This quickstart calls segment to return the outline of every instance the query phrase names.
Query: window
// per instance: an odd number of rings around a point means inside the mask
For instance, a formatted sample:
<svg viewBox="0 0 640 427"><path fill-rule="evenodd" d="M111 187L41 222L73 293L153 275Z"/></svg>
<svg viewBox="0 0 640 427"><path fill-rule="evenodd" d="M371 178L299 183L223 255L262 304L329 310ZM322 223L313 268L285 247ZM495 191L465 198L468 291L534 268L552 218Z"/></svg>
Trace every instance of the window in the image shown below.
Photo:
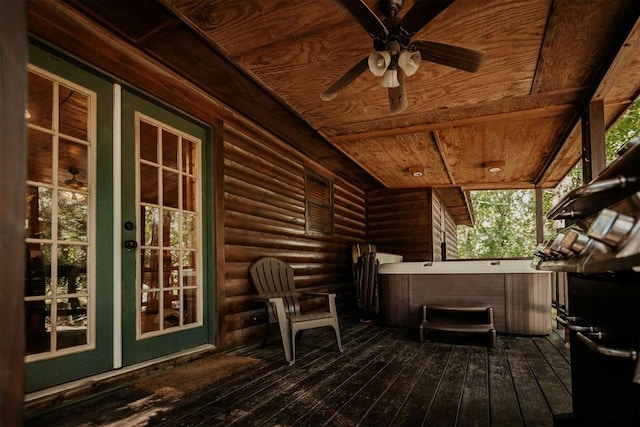
<svg viewBox="0 0 640 427"><path fill-rule="evenodd" d="M306 186L305 190L306 196L306 228L307 232L324 234L329 235L333 234L333 183L317 173L307 169L305 175L305 180Z"/></svg>

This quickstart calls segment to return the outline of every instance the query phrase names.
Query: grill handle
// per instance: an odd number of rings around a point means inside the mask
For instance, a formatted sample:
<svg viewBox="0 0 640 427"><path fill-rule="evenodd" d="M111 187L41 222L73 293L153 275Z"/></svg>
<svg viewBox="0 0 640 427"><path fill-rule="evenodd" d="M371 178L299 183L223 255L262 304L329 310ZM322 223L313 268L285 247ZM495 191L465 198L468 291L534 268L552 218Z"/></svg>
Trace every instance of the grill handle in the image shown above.
<svg viewBox="0 0 640 427"><path fill-rule="evenodd" d="M592 326L585 326L575 325L570 323L579 319L575 317L567 317L557 316L556 318L557 322L561 324L564 327L576 332L598 333L599 332L597 328Z"/></svg>
<svg viewBox="0 0 640 427"><path fill-rule="evenodd" d="M603 346L595 342L591 339L579 331L576 336L579 340L591 350L605 356L622 358L629 359L632 361L638 360L638 353L634 350L626 350L615 348ZM637 375L634 376L634 382L637 378Z"/></svg>

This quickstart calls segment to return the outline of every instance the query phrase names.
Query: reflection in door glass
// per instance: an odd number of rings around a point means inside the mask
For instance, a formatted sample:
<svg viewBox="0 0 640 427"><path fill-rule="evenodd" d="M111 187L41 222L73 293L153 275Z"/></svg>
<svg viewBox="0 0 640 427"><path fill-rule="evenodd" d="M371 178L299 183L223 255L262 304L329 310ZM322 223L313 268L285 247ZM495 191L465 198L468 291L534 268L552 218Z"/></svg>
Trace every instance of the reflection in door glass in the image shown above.
<svg viewBox="0 0 640 427"><path fill-rule="evenodd" d="M28 105L25 114L27 121L28 167L26 193L25 240L26 246L25 296L24 300L27 361L38 360L93 348L94 326L93 301L95 277L92 273L94 244L91 231L94 215L92 208L92 143L95 139L95 130L91 127L94 120L96 94L31 66L29 70Z"/></svg>
<svg viewBox="0 0 640 427"><path fill-rule="evenodd" d="M143 243L140 250L138 298L138 313L140 337L153 336L158 334L174 332L192 326L202 324L201 254L200 215L200 177L196 175L199 158L200 141L157 121L138 114L136 121L138 150L140 154L138 170L138 199Z"/></svg>

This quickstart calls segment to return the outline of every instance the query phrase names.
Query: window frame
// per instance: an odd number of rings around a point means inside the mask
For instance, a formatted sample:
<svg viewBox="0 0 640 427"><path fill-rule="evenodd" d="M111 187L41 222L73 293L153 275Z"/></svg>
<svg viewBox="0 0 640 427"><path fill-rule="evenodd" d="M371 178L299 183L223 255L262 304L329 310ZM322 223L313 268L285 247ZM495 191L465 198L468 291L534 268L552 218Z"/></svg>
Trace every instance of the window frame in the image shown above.
<svg viewBox="0 0 640 427"><path fill-rule="evenodd" d="M305 166L305 230L307 234L333 236L335 231L334 208L334 184L332 180ZM327 222L322 229L313 227L314 223L311 213L311 209L319 209L326 210L327 216ZM313 195L310 180L312 180L320 187L325 185L327 189L328 201L319 199Z"/></svg>

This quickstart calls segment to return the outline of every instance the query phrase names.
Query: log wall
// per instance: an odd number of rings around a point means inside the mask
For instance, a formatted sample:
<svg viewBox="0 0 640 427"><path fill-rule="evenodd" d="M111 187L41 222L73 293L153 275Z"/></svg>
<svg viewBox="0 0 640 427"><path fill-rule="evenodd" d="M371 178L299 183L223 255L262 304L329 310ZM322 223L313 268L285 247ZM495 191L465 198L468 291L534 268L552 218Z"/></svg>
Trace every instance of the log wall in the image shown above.
<svg viewBox="0 0 640 427"><path fill-rule="evenodd" d="M457 244L457 227L454 219L449 211L445 200L435 190L432 197L433 233L433 250L434 254L433 261L453 260L457 258L458 251Z"/></svg>
<svg viewBox="0 0 640 427"><path fill-rule="evenodd" d="M445 210L445 230L446 252L446 260L453 260L458 259L457 230L457 226L452 216L448 210Z"/></svg>
<svg viewBox="0 0 640 427"><path fill-rule="evenodd" d="M433 260L433 230L432 191L428 189L406 190L385 190L370 191L367 195L367 232L368 242L376 245L378 251L387 252L403 255L405 261L412 261Z"/></svg>
<svg viewBox="0 0 640 427"><path fill-rule="evenodd" d="M378 251L403 255L405 261L443 261L442 243L446 241L446 260L457 259L457 231L455 222L442 199L433 189L392 190L385 189L367 192L367 234L368 242L376 245Z"/></svg>
<svg viewBox="0 0 640 427"><path fill-rule="evenodd" d="M331 291L339 294L338 303L344 306L353 302L353 284L350 257L350 243L365 240L365 207L363 191L319 166L277 138L240 118L224 123L224 270L224 340L229 348L260 337L264 332L264 321L253 321L253 316L264 312L264 305L251 299L255 291L248 275L248 268L253 261L262 256L274 256L282 259L294 267L296 287L316 291ZM334 236L311 234L305 231L305 166L332 181L334 185Z"/></svg>
<svg viewBox="0 0 640 427"><path fill-rule="evenodd" d="M444 219L445 211L445 207L442 201L438 196L436 192L433 192L432 197L432 221L433 229L432 233L433 237L433 261L442 261L444 251L442 247L444 241L445 231Z"/></svg>

